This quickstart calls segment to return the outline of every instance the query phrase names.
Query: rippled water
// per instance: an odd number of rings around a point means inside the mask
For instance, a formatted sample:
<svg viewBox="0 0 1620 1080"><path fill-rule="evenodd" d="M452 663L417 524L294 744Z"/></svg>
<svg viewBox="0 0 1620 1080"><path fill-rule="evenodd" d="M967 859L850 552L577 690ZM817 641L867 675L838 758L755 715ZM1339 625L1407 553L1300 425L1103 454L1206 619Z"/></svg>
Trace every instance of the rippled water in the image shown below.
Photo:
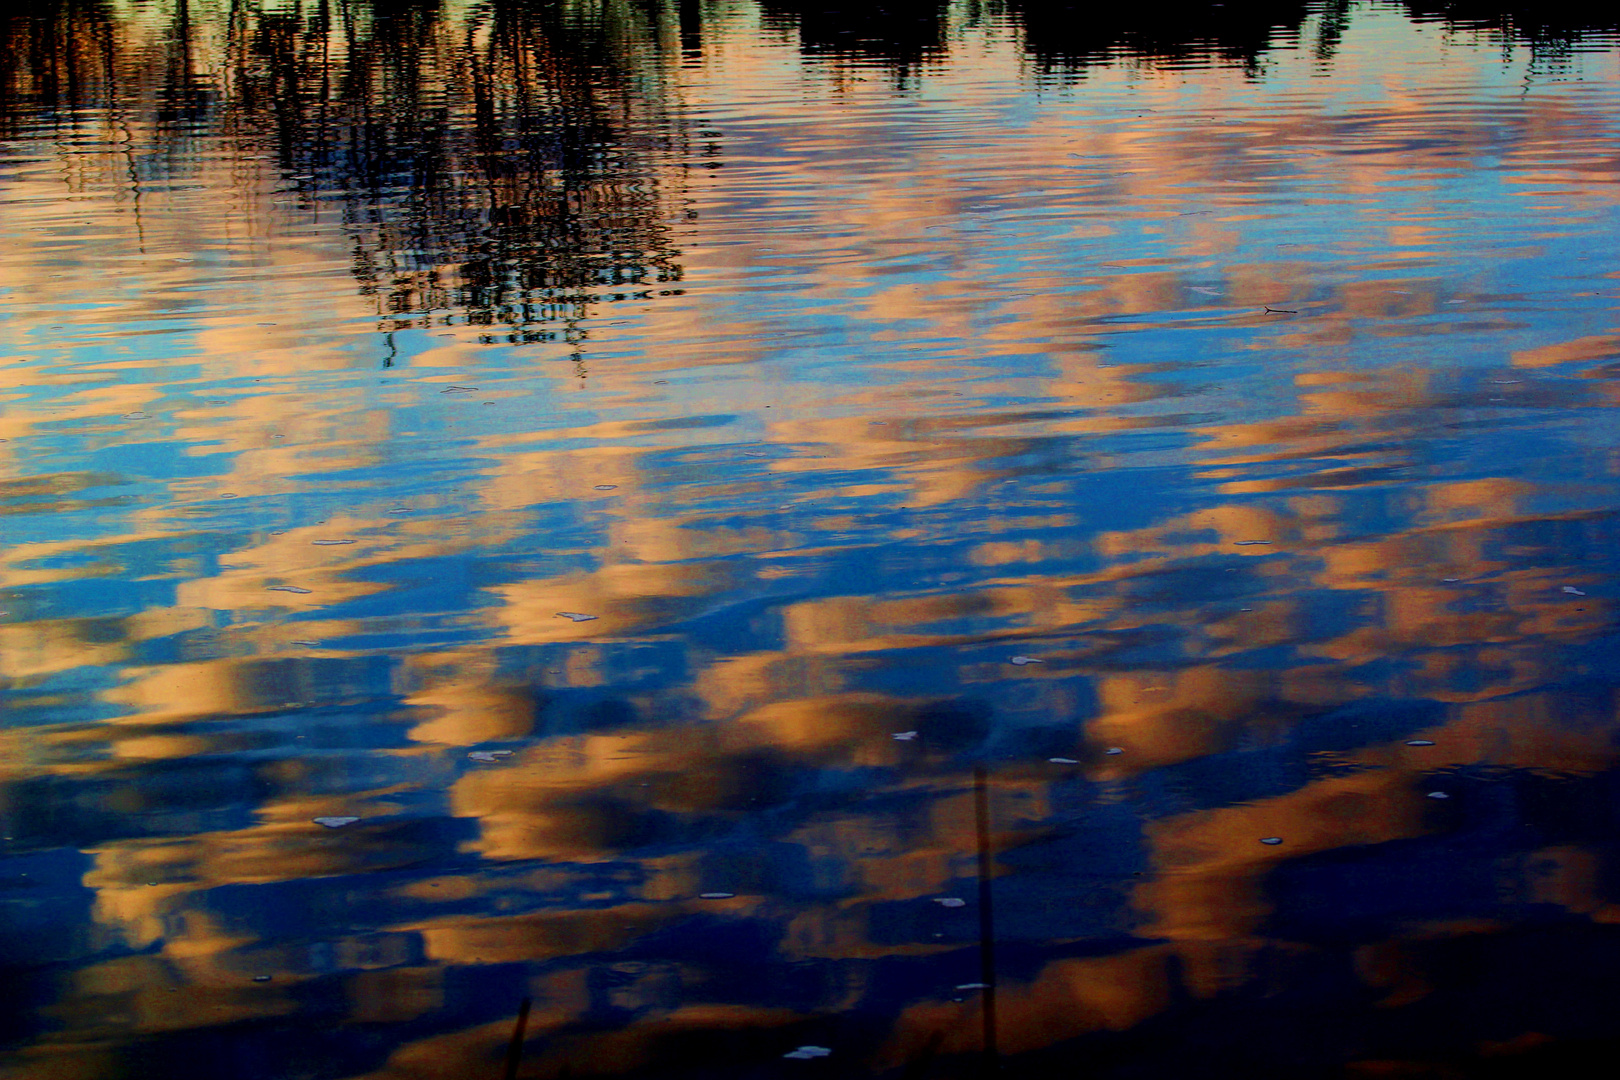
<svg viewBox="0 0 1620 1080"><path fill-rule="evenodd" d="M561 2L49 0L0 17L0 1077L498 1078L523 1001L522 1077L984 1076L987 1035L1007 1077L1540 1077L1612 1038L1620 1001L1619 426L1620 39L1607 27L1459 6L1271 3L1105 13L1044 3Z"/></svg>

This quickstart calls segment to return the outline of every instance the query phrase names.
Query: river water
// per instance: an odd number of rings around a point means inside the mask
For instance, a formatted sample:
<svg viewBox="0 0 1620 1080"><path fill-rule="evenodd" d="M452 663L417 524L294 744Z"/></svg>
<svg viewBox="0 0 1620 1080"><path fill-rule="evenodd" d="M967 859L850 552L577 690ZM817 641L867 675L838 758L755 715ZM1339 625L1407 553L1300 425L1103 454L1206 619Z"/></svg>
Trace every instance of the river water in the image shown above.
<svg viewBox="0 0 1620 1080"><path fill-rule="evenodd" d="M790 0L44 0L0 16L0 1068L4 1080L373 1078L523 1077L724 1078L1212 1078L1545 1076L1615 1036L1620 997L1620 423L1620 35L1477 5L1268 2L1103 12L1030 0L821 6Z"/></svg>

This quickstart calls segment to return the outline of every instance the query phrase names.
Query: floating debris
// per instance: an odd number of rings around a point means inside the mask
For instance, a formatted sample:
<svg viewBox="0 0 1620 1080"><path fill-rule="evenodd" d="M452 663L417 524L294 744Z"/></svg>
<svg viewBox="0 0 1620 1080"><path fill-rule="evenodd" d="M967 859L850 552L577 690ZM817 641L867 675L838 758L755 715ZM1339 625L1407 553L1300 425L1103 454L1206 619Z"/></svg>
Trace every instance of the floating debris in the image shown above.
<svg viewBox="0 0 1620 1080"><path fill-rule="evenodd" d="M734 898L736 894L731 892L717 891L715 892L707 892L700 894L699 898L711 900L726 899Z"/></svg>
<svg viewBox="0 0 1620 1080"><path fill-rule="evenodd" d="M1441 579L1445 583L1455 583L1460 581L1461 578L1451 577Z"/></svg>
<svg viewBox="0 0 1620 1080"><path fill-rule="evenodd" d="M455 386L453 385L440 392L444 394L465 393L475 392L478 388L467 386Z"/></svg>
<svg viewBox="0 0 1620 1080"><path fill-rule="evenodd" d="M397 507L387 511L388 514L398 515L411 513L413 509L404 507Z"/></svg>
<svg viewBox="0 0 1620 1080"><path fill-rule="evenodd" d="M481 762L493 762L513 755L514 751L508 750L496 750L494 751L473 751L468 754L469 759Z"/></svg>
<svg viewBox="0 0 1620 1080"><path fill-rule="evenodd" d="M570 620L576 622L592 621L598 619L598 616L588 614L573 612L557 612L556 615Z"/></svg>
<svg viewBox="0 0 1620 1080"><path fill-rule="evenodd" d="M615 490L618 485L610 484L600 484L594 486L594 490L602 491Z"/></svg>
<svg viewBox="0 0 1620 1080"><path fill-rule="evenodd" d="M1264 540L1246 540L1244 541L1238 541L1234 542L1234 546L1256 546L1263 545L1268 546L1273 542Z"/></svg>
<svg viewBox="0 0 1620 1080"><path fill-rule="evenodd" d="M832 1052L829 1048L811 1045L805 1045L783 1055L785 1059L809 1060L829 1056Z"/></svg>
<svg viewBox="0 0 1620 1080"><path fill-rule="evenodd" d="M960 908L966 906L966 900L954 897L946 897L944 898L935 898L933 902L947 908Z"/></svg>
<svg viewBox="0 0 1620 1080"><path fill-rule="evenodd" d="M318 647L320 642L313 640L293 640L291 644L300 646L313 647Z"/></svg>
<svg viewBox="0 0 1620 1080"><path fill-rule="evenodd" d="M234 499L238 497L236 493L228 492L222 492L219 497L222 499Z"/></svg>
<svg viewBox="0 0 1620 1080"><path fill-rule="evenodd" d="M137 411L121 415L123 419L132 420L146 419L150 418L150 414L143 412Z"/></svg>
<svg viewBox="0 0 1620 1080"><path fill-rule="evenodd" d="M1427 797L1431 799L1446 799L1450 798L1448 793L1441 791L1436 791L1428 793Z"/></svg>
<svg viewBox="0 0 1620 1080"><path fill-rule="evenodd" d="M1015 665L1039 664L1044 662L1042 659L1021 655L1011 657L1009 662Z"/></svg>
<svg viewBox="0 0 1620 1080"><path fill-rule="evenodd" d="M1582 596L1588 595L1583 590L1570 586L1564 586L1561 591L1566 594Z"/></svg>
<svg viewBox="0 0 1620 1080"><path fill-rule="evenodd" d="M1105 750L1105 754L1111 756L1119 755L1124 753L1124 749L1120 747L1111 747Z"/></svg>
<svg viewBox="0 0 1620 1080"><path fill-rule="evenodd" d="M1067 764L1079 764L1078 760L1065 757L1052 757L1048 759L1050 763Z"/></svg>
<svg viewBox="0 0 1620 1080"><path fill-rule="evenodd" d="M312 590L290 585L267 586L267 591L278 591L299 594L309 594Z"/></svg>
<svg viewBox="0 0 1620 1080"><path fill-rule="evenodd" d="M271 981L271 976L267 975L257 975L253 977L252 981L260 983Z"/></svg>
<svg viewBox="0 0 1620 1080"><path fill-rule="evenodd" d="M1266 845L1273 846L1280 845L1283 841L1281 837L1266 837L1260 838L1259 842Z"/></svg>
<svg viewBox="0 0 1620 1080"><path fill-rule="evenodd" d="M960 990L966 990L985 989L989 988L989 984L981 982L972 982L958 985L953 989Z"/></svg>
<svg viewBox="0 0 1620 1080"><path fill-rule="evenodd" d="M1282 313L1295 314L1300 313L1295 309L1277 309L1266 306L1264 311L1267 313Z"/></svg>
<svg viewBox="0 0 1620 1080"><path fill-rule="evenodd" d="M917 730L893 733L892 738L897 741L912 741L916 739L919 733Z"/></svg>
<svg viewBox="0 0 1620 1080"><path fill-rule="evenodd" d="M1406 745L1414 747L1423 747L1434 746L1435 742L1431 740L1421 739L1406 740Z"/></svg>
<svg viewBox="0 0 1620 1080"><path fill-rule="evenodd" d="M350 545L357 542L351 539L321 539L310 541L314 546L333 546Z"/></svg>
<svg viewBox="0 0 1620 1080"><path fill-rule="evenodd" d="M358 816L326 816L313 819L315 823L331 829L340 828L361 821Z"/></svg>
<svg viewBox="0 0 1620 1080"><path fill-rule="evenodd" d="M1221 290L1215 288L1196 286L1190 286L1188 290L1198 293L1211 296L1217 296L1221 295Z"/></svg>

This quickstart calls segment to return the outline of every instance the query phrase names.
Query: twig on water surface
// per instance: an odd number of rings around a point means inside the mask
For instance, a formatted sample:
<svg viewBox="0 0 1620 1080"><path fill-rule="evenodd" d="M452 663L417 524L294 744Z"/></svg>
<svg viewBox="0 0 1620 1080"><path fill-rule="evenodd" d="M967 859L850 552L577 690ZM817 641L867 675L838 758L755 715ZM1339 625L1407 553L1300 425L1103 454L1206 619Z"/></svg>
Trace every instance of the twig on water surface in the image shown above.
<svg viewBox="0 0 1620 1080"><path fill-rule="evenodd" d="M1276 309L1269 306L1265 306L1265 313L1282 313L1295 314L1299 313L1298 310L1290 309Z"/></svg>
<svg viewBox="0 0 1620 1080"><path fill-rule="evenodd" d="M532 1003L531 998L525 997L521 1003L513 1033L508 1046L505 1062L504 1080L516 1080L523 1053L526 1026Z"/></svg>
<svg viewBox="0 0 1620 1080"><path fill-rule="evenodd" d="M991 881L992 861L987 774L984 766L976 766L974 772L975 802L978 855L978 885L981 981L984 985L981 995L982 1024L983 1076L995 1076L999 1063L996 1038L996 988Z"/></svg>

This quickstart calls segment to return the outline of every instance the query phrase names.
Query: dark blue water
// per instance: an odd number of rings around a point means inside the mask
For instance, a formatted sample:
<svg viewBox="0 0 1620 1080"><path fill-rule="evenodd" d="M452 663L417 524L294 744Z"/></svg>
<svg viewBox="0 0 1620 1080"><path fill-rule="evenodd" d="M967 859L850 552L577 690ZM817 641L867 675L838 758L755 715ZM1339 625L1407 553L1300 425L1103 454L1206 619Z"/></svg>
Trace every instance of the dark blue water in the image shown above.
<svg viewBox="0 0 1620 1080"><path fill-rule="evenodd" d="M1557 10L1377 3L1240 3L1113 11L1042 3L530 2L51 0L0 15L0 1067L4 1080L503 1077L521 1006L530 1003L515 1069L524 1078L1430 1078L1603 1076L1620 1039L1620 427L1613 415L1620 364L1620 24Z"/></svg>

